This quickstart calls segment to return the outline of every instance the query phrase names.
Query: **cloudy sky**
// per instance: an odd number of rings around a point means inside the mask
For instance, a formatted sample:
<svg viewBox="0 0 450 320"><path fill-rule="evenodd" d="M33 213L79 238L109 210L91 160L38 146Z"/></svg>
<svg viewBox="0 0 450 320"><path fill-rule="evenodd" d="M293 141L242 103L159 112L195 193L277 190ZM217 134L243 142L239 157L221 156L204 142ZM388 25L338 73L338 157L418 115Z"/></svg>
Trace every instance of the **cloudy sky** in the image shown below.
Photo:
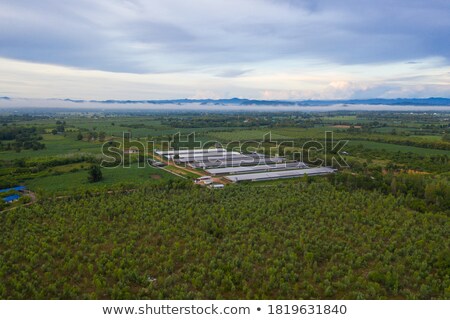
<svg viewBox="0 0 450 320"><path fill-rule="evenodd" d="M450 96L450 0L168 0L0 0L0 96L38 98L110 99L227 98L236 97L262 99L328 99Z"/></svg>

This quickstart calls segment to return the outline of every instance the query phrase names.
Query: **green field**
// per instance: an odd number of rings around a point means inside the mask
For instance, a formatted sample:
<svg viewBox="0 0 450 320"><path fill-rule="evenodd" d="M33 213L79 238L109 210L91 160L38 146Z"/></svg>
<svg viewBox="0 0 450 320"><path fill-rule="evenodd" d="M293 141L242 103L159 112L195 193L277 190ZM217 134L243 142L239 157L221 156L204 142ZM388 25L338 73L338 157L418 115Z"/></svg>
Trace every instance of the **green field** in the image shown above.
<svg viewBox="0 0 450 320"><path fill-rule="evenodd" d="M96 142L76 141L76 135L72 134L62 135L42 134L43 139L41 142L45 144L45 149L36 151L32 150L23 150L19 153L12 151L0 151L0 160L11 160L19 158L38 158L79 153L85 153L100 154L102 143Z"/></svg>
<svg viewBox="0 0 450 320"><path fill-rule="evenodd" d="M32 190L38 191L55 192L63 192L71 190L89 189L92 188L105 187L109 185L114 185L122 183L131 183L138 186L156 183L160 183L169 179L177 180L182 178L173 175L161 169L151 167L147 165L145 168L138 168L136 163L129 168L125 168L121 167L117 168L106 168L102 169L103 177L102 181L95 183L89 183L87 179L88 174L86 170L82 170L75 172L64 173L62 174L50 176L40 177L26 182L27 187Z"/></svg>
<svg viewBox="0 0 450 320"><path fill-rule="evenodd" d="M237 130L220 132L213 132L208 134L207 137L214 140L227 142L230 141L244 141L249 140L262 141L266 134L271 133L272 139L275 140L285 140L287 141L295 139L324 139L326 131L337 131L336 128L330 127L324 127L309 128L277 128L257 129ZM339 136L338 132L335 136Z"/></svg>
<svg viewBox="0 0 450 320"><path fill-rule="evenodd" d="M390 152L395 152L412 153L420 155L446 155L450 156L450 151L447 150L431 149L409 146L378 142L361 140L349 140L349 146L354 146L361 145L365 148L374 150L378 150L382 151L382 150Z"/></svg>
<svg viewBox="0 0 450 320"><path fill-rule="evenodd" d="M325 116L321 118L323 121L340 122L338 121L347 122L355 122L358 120L357 116L353 115L337 115L335 116Z"/></svg>

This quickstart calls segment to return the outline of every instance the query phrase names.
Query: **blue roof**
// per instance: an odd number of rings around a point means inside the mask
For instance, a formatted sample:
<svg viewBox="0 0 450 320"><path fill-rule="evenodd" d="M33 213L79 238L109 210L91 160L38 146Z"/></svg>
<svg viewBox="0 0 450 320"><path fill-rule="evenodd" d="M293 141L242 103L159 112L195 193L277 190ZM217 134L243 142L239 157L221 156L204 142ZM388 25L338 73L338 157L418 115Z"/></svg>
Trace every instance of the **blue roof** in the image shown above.
<svg viewBox="0 0 450 320"><path fill-rule="evenodd" d="M0 189L0 193L2 193L12 191L21 191L25 190L25 187L23 186L16 186L16 187L4 189Z"/></svg>
<svg viewBox="0 0 450 320"><path fill-rule="evenodd" d="M11 202L19 199L21 197L18 195L13 195L9 196L2 199L6 202Z"/></svg>

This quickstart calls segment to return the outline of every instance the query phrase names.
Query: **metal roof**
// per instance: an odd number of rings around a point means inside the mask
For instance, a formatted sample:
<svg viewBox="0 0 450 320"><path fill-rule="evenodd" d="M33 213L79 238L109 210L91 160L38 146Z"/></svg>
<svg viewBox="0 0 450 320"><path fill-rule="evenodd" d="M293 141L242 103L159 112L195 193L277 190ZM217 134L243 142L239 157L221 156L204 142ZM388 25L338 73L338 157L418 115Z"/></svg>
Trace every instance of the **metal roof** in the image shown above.
<svg viewBox="0 0 450 320"><path fill-rule="evenodd" d="M250 166L238 167L213 168L205 170L212 175L231 174L256 172L271 171L289 170L293 169L308 168L303 162L294 162L292 163L286 163L266 164Z"/></svg>
<svg viewBox="0 0 450 320"><path fill-rule="evenodd" d="M224 188L224 184L212 184L210 185L209 186L209 187L215 189L219 189Z"/></svg>
<svg viewBox="0 0 450 320"><path fill-rule="evenodd" d="M332 168L324 167L320 167L316 168L313 168L283 171L257 173L237 175L231 175L224 177L232 182L249 181L255 181L272 180L286 178L300 177L306 175L310 176L319 175L329 174L335 172L336 170Z"/></svg>
<svg viewBox="0 0 450 320"><path fill-rule="evenodd" d="M11 191L21 191L25 190L25 187L23 186L15 186L17 187L2 189L0 189L0 193L3 193Z"/></svg>
<svg viewBox="0 0 450 320"><path fill-rule="evenodd" d="M189 163L190 166L194 168L218 168L229 167L248 166L252 166L272 164L278 163L268 158L263 159L245 158L243 159L227 159L206 161L201 161L197 160Z"/></svg>
<svg viewBox="0 0 450 320"><path fill-rule="evenodd" d="M161 150L157 150L154 152L160 155L168 156L189 154L205 153L214 152L225 152L226 150L227 149L219 148L213 148L209 149L193 149L185 150L187 149L175 150L167 150L165 151Z"/></svg>
<svg viewBox="0 0 450 320"><path fill-rule="evenodd" d="M212 161L217 160L222 161L230 159L231 160L235 160L248 159L249 161L253 161L253 158L236 152L223 152L225 153L198 154L187 156L180 156L180 158L179 159L175 159L175 161L182 162L204 161Z"/></svg>
<svg viewBox="0 0 450 320"><path fill-rule="evenodd" d="M12 196L5 197L3 198L4 202L7 202L8 203L19 199L21 197L18 195L10 195Z"/></svg>

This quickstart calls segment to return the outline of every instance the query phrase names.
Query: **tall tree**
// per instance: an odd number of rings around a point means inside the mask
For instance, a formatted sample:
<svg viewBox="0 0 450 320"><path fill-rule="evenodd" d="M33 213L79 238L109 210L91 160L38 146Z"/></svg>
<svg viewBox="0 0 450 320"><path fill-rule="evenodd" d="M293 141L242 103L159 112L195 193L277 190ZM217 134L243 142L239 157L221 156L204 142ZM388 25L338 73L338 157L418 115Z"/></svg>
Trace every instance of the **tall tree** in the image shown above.
<svg viewBox="0 0 450 320"><path fill-rule="evenodd" d="M89 182L97 182L102 180L102 173L100 167L100 166L95 164L90 167L88 174L88 178Z"/></svg>

